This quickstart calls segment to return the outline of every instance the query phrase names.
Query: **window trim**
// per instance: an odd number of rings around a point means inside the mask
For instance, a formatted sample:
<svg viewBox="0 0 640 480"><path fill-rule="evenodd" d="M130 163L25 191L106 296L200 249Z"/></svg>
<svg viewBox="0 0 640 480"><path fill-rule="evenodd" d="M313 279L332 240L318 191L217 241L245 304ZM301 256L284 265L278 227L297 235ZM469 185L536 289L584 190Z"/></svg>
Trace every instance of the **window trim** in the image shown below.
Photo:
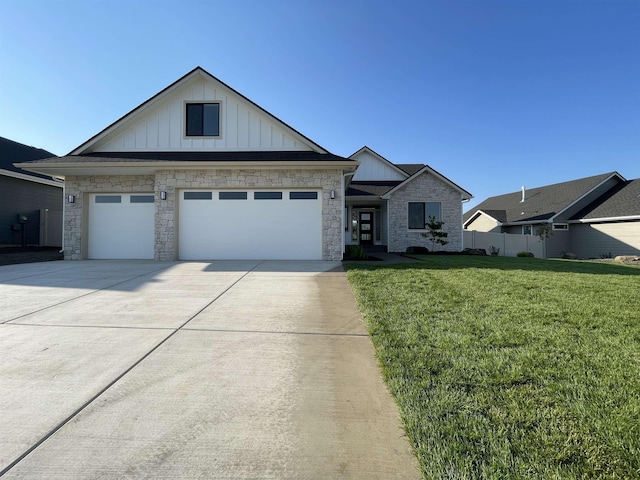
<svg viewBox="0 0 640 480"><path fill-rule="evenodd" d="M442 201L424 201L420 202L416 201L415 202L409 201L411 202L407 202L407 227L409 231L424 231L428 230L426 225L428 220L427 215L427 204L439 204L439 219L436 218L437 221L443 221L443 216ZM410 221L409 209L411 204L420 204L422 205L424 220L424 226L420 228L418 227L412 227Z"/></svg>
<svg viewBox="0 0 640 480"><path fill-rule="evenodd" d="M568 231L569 229L569 224L567 223L553 223L552 226L552 230L555 231ZM561 228L556 228L559 227Z"/></svg>
<svg viewBox="0 0 640 480"><path fill-rule="evenodd" d="M521 234L524 235L533 235L533 226L532 224L528 224L526 225L522 225L521 228ZM525 233L525 228L528 227L529 227L529 233Z"/></svg>
<svg viewBox="0 0 640 480"><path fill-rule="evenodd" d="M191 100L187 101L184 101L183 110L183 118L184 122L183 131L183 139L217 139L222 137L222 131L223 127L222 120L223 102L220 100L208 100L196 101ZM209 104L218 104L218 135L188 135L188 120L187 111L188 105L205 105ZM203 124L204 122L204 116L203 118Z"/></svg>

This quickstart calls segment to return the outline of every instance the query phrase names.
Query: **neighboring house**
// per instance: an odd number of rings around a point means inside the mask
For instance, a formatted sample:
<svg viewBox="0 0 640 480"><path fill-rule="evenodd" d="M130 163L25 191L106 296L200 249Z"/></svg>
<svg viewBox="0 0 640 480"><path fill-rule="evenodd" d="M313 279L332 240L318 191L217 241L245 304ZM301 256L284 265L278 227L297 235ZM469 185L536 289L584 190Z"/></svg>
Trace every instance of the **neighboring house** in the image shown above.
<svg viewBox="0 0 640 480"><path fill-rule="evenodd" d="M425 228L429 215L444 223L443 230L448 233L447 244L443 246L437 245L437 250L456 251L462 250L462 203L472 198L471 194L425 164L394 164L372 150L365 146L349 157L359 163L359 167L347 184L345 200L345 244L376 245L385 250L393 252L404 252L409 246L421 246L433 249L428 239L420 234L428 232Z"/></svg>
<svg viewBox="0 0 640 480"><path fill-rule="evenodd" d="M542 226L551 228L552 236L546 239L546 257L559 257L566 252L571 252L582 258L597 258L607 255L640 255L640 180L628 181L616 171L604 174L536 188L519 191L489 198L464 215L464 229L485 232L498 232L514 234L535 235Z"/></svg>
<svg viewBox="0 0 640 480"><path fill-rule="evenodd" d="M62 236L63 183L59 180L54 180L51 176L27 172L13 166L14 163L46 158L56 156L50 152L0 137L0 246L62 246Z"/></svg>
<svg viewBox="0 0 640 480"><path fill-rule="evenodd" d="M365 147L348 159L334 155L202 69L198 67L69 153L67 156L19 164L26 170L65 178L64 250L66 259L114 259L199 260L222 259L308 259L341 260L344 249L344 229L356 215L356 238L349 243L388 245L390 251L403 251L410 245L427 245L427 239L420 237L427 214L437 212L449 233L448 250L461 250L462 202L472 196L426 165L395 166ZM378 192L362 191L364 181L381 188ZM346 199L345 186L351 181Z"/></svg>

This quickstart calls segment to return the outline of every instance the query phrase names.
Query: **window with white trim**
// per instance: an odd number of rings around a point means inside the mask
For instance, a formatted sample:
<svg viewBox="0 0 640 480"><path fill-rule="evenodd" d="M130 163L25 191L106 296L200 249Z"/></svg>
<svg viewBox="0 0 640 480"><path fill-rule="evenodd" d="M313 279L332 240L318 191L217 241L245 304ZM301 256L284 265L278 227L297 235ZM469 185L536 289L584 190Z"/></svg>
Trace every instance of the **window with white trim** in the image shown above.
<svg viewBox="0 0 640 480"><path fill-rule="evenodd" d="M558 223L552 225L552 230L563 230L565 231L569 229L569 225L565 223Z"/></svg>
<svg viewBox="0 0 640 480"><path fill-rule="evenodd" d="M533 234L532 229L532 225L522 225L522 234L525 235L531 235Z"/></svg>

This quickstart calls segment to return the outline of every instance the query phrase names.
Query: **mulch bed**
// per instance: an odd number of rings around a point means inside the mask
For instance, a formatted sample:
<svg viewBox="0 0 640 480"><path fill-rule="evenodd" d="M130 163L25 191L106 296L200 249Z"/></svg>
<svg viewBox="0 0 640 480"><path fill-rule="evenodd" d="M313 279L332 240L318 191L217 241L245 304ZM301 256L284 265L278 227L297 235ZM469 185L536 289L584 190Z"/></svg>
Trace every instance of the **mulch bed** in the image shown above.
<svg viewBox="0 0 640 480"><path fill-rule="evenodd" d="M0 266L5 265L53 261L63 260L63 255L60 251L60 247L0 247Z"/></svg>

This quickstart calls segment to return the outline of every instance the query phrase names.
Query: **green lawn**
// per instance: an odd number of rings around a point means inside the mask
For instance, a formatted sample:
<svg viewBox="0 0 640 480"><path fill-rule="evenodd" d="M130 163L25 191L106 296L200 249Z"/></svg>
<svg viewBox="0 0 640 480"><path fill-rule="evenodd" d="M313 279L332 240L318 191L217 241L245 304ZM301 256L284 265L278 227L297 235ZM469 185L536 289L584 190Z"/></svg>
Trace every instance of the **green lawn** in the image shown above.
<svg viewBox="0 0 640 480"><path fill-rule="evenodd" d="M640 478L640 268L603 263L515 258L456 256L420 256L421 263L384 266L344 264L370 332L384 376L398 404L407 433L426 479L507 478L553 479L594 478Z"/></svg>

